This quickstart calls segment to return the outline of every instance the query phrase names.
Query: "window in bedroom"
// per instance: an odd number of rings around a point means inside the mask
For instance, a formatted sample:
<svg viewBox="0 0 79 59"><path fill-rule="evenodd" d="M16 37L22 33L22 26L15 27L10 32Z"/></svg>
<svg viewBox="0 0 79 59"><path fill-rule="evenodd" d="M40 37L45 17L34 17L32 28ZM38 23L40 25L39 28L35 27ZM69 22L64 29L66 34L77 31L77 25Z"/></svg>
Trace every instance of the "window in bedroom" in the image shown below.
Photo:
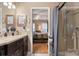
<svg viewBox="0 0 79 59"><path fill-rule="evenodd" d="M42 32L47 32L48 31L47 27L47 23L42 23Z"/></svg>

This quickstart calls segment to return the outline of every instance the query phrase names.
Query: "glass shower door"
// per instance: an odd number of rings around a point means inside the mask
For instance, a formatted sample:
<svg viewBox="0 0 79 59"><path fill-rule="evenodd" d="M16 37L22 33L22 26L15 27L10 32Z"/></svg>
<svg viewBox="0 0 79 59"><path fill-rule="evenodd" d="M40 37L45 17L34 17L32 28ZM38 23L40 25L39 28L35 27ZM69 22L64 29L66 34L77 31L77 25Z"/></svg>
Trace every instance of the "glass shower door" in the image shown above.
<svg viewBox="0 0 79 59"><path fill-rule="evenodd" d="M64 34L66 38L66 50L65 55L75 55L74 52L75 52L74 47L74 39L73 35L75 32L74 33L75 29L75 24L73 15L73 11L72 10L68 10L67 12L66 10L66 17L65 30L64 28L65 34Z"/></svg>
<svg viewBox="0 0 79 59"><path fill-rule="evenodd" d="M58 49L58 55L72 56L72 55L76 56L74 55L78 55L78 39L77 35L78 37L78 32L79 28L77 26L79 25L76 25L76 18L75 13L76 9L73 8L75 7L74 4L76 3L66 3L63 7L59 12L59 28L58 32L59 30L58 39L58 46L59 44ZM78 15L78 17L79 17L79 16ZM77 22L78 22L78 21L77 20Z"/></svg>
<svg viewBox="0 0 79 59"><path fill-rule="evenodd" d="M78 19L79 19L78 13L79 15L78 11L79 13L78 9L79 10L78 6L79 7L78 3L79 5L79 3L73 2L75 3L66 3L66 9L67 7L65 15L66 16L65 27L64 32L65 30L65 34L64 34L66 38L66 50L65 55L72 56L72 55L76 56L79 55L78 47L78 43L79 37L78 39L79 34L78 36L79 33L78 31L79 29L77 22L78 23L79 23ZM76 4L76 5L75 6L75 4Z"/></svg>

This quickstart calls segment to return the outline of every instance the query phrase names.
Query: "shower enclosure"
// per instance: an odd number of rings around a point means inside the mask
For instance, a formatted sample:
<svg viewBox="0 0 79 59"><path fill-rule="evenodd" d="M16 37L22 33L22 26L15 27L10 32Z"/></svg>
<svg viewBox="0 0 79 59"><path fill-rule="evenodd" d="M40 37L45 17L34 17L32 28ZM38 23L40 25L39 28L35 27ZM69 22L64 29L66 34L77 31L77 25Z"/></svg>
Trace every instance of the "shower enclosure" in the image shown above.
<svg viewBox="0 0 79 59"><path fill-rule="evenodd" d="M58 32L58 55L72 56L72 55L76 56L79 55L79 3L75 2L67 2L69 3L65 3L63 7L59 10L59 20L58 27L59 25Z"/></svg>

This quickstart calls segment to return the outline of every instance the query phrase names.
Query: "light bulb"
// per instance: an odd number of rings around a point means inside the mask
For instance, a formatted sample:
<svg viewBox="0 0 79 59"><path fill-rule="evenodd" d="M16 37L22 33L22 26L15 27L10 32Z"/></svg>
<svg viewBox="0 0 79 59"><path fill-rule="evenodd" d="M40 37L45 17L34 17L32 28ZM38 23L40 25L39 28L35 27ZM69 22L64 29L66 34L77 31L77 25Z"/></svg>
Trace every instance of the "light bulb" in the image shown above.
<svg viewBox="0 0 79 59"><path fill-rule="evenodd" d="M12 2L8 2L8 5L11 6L12 6Z"/></svg>
<svg viewBox="0 0 79 59"><path fill-rule="evenodd" d="M8 6L8 9L11 9L11 6Z"/></svg>
<svg viewBox="0 0 79 59"><path fill-rule="evenodd" d="M12 5L12 8L15 9L16 9L15 5Z"/></svg>
<svg viewBox="0 0 79 59"><path fill-rule="evenodd" d="M39 18L38 14L36 17L37 21Z"/></svg>
<svg viewBox="0 0 79 59"><path fill-rule="evenodd" d="M3 3L4 6L8 6L8 3L6 2Z"/></svg>

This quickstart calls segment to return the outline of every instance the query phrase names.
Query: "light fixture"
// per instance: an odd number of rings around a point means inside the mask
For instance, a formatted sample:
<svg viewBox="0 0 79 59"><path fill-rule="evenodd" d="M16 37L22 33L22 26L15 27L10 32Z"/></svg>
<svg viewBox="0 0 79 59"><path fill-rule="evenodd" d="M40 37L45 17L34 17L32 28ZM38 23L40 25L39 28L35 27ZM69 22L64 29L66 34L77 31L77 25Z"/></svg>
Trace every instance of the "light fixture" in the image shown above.
<svg viewBox="0 0 79 59"><path fill-rule="evenodd" d="M36 18L37 21L39 19L39 15L37 15Z"/></svg>
<svg viewBox="0 0 79 59"><path fill-rule="evenodd" d="M7 2L3 2L4 7L5 6L8 6L8 3Z"/></svg>
<svg viewBox="0 0 79 59"><path fill-rule="evenodd" d="M8 2L8 5L11 6L12 6L12 2Z"/></svg>
<svg viewBox="0 0 79 59"><path fill-rule="evenodd" d="M16 6L11 2L4 2L3 5L8 7L8 9L16 9Z"/></svg>
<svg viewBox="0 0 79 59"><path fill-rule="evenodd" d="M8 9L11 9L11 6L8 6Z"/></svg>
<svg viewBox="0 0 79 59"><path fill-rule="evenodd" d="M16 9L15 5L12 5L12 8L15 9Z"/></svg>

